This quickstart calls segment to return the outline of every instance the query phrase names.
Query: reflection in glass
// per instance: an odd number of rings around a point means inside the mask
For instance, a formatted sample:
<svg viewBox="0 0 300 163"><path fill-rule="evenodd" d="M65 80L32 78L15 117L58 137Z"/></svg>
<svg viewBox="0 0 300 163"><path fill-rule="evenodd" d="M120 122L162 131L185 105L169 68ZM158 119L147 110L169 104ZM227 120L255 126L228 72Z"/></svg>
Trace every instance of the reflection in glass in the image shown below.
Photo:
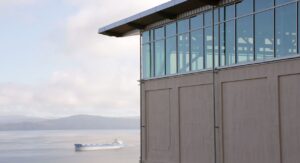
<svg viewBox="0 0 300 163"><path fill-rule="evenodd" d="M212 68L213 64L213 42L212 27L208 27L210 28L206 28L204 29L205 35L205 68Z"/></svg>
<svg viewBox="0 0 300 163"><path fill-rule="evenodd" d="M150 76L150 68L151 68L150 64L151 60L150 53L150 44L146 44L142 46L142 69L143 67L142 76L144 78L149 78Z"/></svg>
<svg viewBox="0 0 300 163"><path fill-rule="evenodd" d="M176 35L176 23L173 23L166 25L166 37L172 36Z"/></svg>
<svg viewBox="0 0 300 163"><path fill-rule="evenodd" d="M211 10L204 13L204 21L205 23L204 22L205 26L211 26L212 24L212 11Z"/></svg>
<svg viewBox="0 0 300 163"><path fill-rule="evenodd" d="M198 30L193 32L191 32L191 70L193 71L200 70L204 68L204 66L203 61L204 63L203 56L203 29Z"/></svg>
<svg viewBox="0 0 300 163"><path fill-rule="evenodd" d="M154 34L155 36L155 40L159 40L164 38L164 27L159 28L155 29Z"/></svg>
<svg viewBox="0 0 300 163"><path fill-rule="evenodd" d="M184 19L186 20L182 20L178 22L178 33L184 33L189 31L189 19Z"/></svg>
<svg viewBox="0 0 300 163"><path fill-rule="evenodd" d="M170 37L172 38L167 38L166 41L166 73L167 75L171 74L175 74L177 71L177 60L176 56L177 58L176 51L176 37Z"/></svg>
<svg viewBox="0 0 300 163"><path fill-rule="evenodd" d="M161 41L156 41L155 44L155 76L161 76L165 75L165 55L164 48L165 48L164 44L164 40L159 40Z"/></svg>
<svg viewBox="0 0 300 163"><path fill-rule="evenodd" d="M152 43L154 42L150 43L150 57L151 57L150 61L151 59L150 63L151 67L150 65L151 70L150 75L152 78L154 75L154 70L155 68L154 61L155 63L154 58L154 52L155 46L154 48L154 43Z"/></svg>
<svg viewBox="0 0 300 163"><path fill-rule="evenodd" d="M218 25L215 25L214 28L214 53L215 67L218 67L219 65L219 30Z"/></svg>
<svg viewBox="0 0 300 163"><path fill-rule="evenodd" d="M188 72L189 70L189 34L183 34L178 36L178 72L181 73Z"/></svg>
<svg viewBox="0 0 300 163"><path fill-rule="evenodd" d="M275 4L277 5L290 2L294 1L296 0L275 0Z"/></svg>
<svg viewBox="0 0 300 163"><path fill-rule="evenodd" d="M265 9L272 7L273 7L274 3L274 0L255 0L255 11L257 11Z"/></svg>
<svg viewBox="0 0 300 163"><path fill-rule="evenodd" d="M225 40L226 61L226 65L230 65L235 64L235 22L234 20L225 23Z"/></svg>
<svg viewBox="0 0 300 163"><path fill-rule="evenodd" d="M148 31L144 32L142 34L142 43L146 43L150 41L150 32Z"/></svg>
<svg viewBox="0 0 300 163"><path fill-rule="evenodd" d="M225 14L226 12L225 16L226 20L229 20L235 18L235 6L233 5L229 5L231 6L226 6L225 9Z"/></svg>
<svg viewBox="0 0 300 163"><path fill-rule="evenodd" d="M203 15L201 14L192 18L191 19L191 30L200 29L198 28L203 27Z"/></svg>
<svg viewBox="0 0 300 163"><path fill-rule="evenodd" d="M253 0L244 0L239 3L237 3L237 9L236 13L237 11L237 16L240 16L248 14L253 12ZM266 1L264 0L259 0L262 1Z"/></svg>
<svg viewBox="0 0 300 163"><path fill-rule="evenodd" d="M256 60L263 60L267 59L275 57L274 56L274 20L272 19L274 15L273 12L273 10L268 10L268 11L260 13L255 15L255 50Z"/></svg>
<svg viewBox="0 0 300 163"><path fill-rule="evenodd" d="M225 48L225 41L226 43L225 36L225 26L224 24L226 23L221 23L219 27L220 27L220 66L224 66L226 65L225 58L226 54L225 56L226 53Z"/></svg>
<svg viewBox="0 0 300 163"><path fill-rule="evenodd" d="M248 17L244 17L237 20L237 27L236 31L237 35L237 57L238 63L244 62L248 62L253 61L254 56L253 53L253 17L251 16L246 16Z"/></svg>
<svg viewBox="0 0 300 163"><path fill-rule="evenodd" d="M298 53L297 52L297 28L296 30L297 25L296 21L297 15L296 4L294 3L289 5L281 7L276 9L276 56L284 56L294 54Z"/></svg>
<svg viewBox="0 0 300 163"><path fill-rule="evenodd" d="M154 39L154 30L151 30L150 33L150 41L153 41Z"/></svg>
<svg viewBox="0 0 300 163"><path fill-rule="evenodd" d="M214 9L214 24L217 24L219 21L219 9L217 8L218 9Z"/></svg>
<svg viewBox="0 0 300 163"><path fill-rule="evenodd" d="M225 19L225 8L224 7L220 7L219 10L220 23L221 21L222 23Z"/></svg>

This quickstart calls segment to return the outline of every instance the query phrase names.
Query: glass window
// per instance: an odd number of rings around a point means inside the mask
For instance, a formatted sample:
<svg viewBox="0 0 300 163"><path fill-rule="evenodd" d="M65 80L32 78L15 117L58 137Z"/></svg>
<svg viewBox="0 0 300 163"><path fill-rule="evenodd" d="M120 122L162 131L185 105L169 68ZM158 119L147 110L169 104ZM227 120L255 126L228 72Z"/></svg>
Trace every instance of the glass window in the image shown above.
<svg viewBox="0 0 300 163"><path fill-rule="evenodd" d="M262 60L272 58L274 57L274 21L273 16L274 18L273 10L268 10L268 11L260 13L255 15L255 52L256 60Z"/></svg>
<svg viewBox="0 0 300 163"><path fill-rule="evenodd" d="M273 7L274 3L274 0L255 0L255 11L257 11L268 8Z"/></svg>
<svg viewBox="0 0 300 163"><path fill-rule="evenodd" d="M161 41L156 41L155 44L155 76L161 76L165 75L165 55L164 48L165 48L164 44L164 40L159 40Z"/></svg>
<svg viewBox="0 0 300 163"><path fill-rule="evenodd" d="M237 27L236 31L237 35L237 57L238 63L244 62L248 62L253 61L254 57L253 52L253 16L246 16L248 17L244 17L237 20Z"/></svg>
<svg viewBox="0 0 300 163"><path fill-rule="evenodd" d="M151 30L150 33L150 41L153 41L154 39L154 30Z"/></svg>
<svg viewBox="0 0 300 163"><path fill-rule="evenodd" d="M230 21L225 23L225 40L226 61L226 65L230 65L235 64L235 21Z"/></svg>
<svg viewBox="0 0 300 163"><path fill-rule="evenodd" d="M166 73L167 75L172 74L176 74L177 72L177 59L176 42L176 37L170 37L172 38L167 38L166 41Z"/></svg>
<svg viewBox="0 0 300 163"><path fill-rule="evenodd" d="M213 64L213 42L212 27L208 27L210 28L205 28L205 68L212 68Z"/></svg>
<svg viewBox="0 0 300 163"><path fill-rule="evenodd" d="M220 29L220 66L225 66L226 62L225 61L225 55L226 57L225 53L226 55L225 46L225 41L226 43L225 36L225 27L224 23L223 23L219 25Z"/></svg>
<svg viewBox="0 0 300 163"><path fill-rule="evenodd" d="M150 60L151 67L150 65L151 69L150 76L153 77L154 75L154 71L155 67L154 62L155 62L154 57L155 59L154 55L154 51L155 47L154 48L154 43L152 43L154 42L150 43L150 46L151 50L150 48L151 62Z"/></svg>
<svg viewBox="0 0 300 163"><path fill-rule="evenodd" d="M142 34L142 43L146 43L150 41L150 32L148 31L144 32Z"/></svg>
<svg viewBox="0 0 300 163"><path fill-rule="evenodd" d="M168 37L176 35L176 23L173 23L166 25L166 37Z"/></svg>
<svg viewBox="0 0 300 163"><path fill-rule="evenodd" d="M202 29L195 31L191 32L191 67L192 71L200 70L204 68L203 51L204 51L203 46L203 29Z"/></svg>
<svg viewBox="0 0 300 163"><path fill-rule="evenodd" d="M241 2L237 4L237 9L236 13L237 11L237 16L240 16L248 14L253 12L253 0L245 0L241 1ZM262 1L266 1L264 0L259 0Z"/></svg>
<svg viewBox="0 0 300 163"><path fill-rule="evenodd" d="M155 40L159 40L164 38L164 34L165 32L164 31L164 27L159 28L155 29L154 33L155 37Z"/></svg>
<svg viewBox="0 0 300 163"><path fill-rule="evenodd" d="M229 20L235 18L235 5L229 5L231 6L226 6L225 9L225 16L226 20Z"/></svg>
<svg viewBox="0 0 300 163"><path fill-rule="evenodd" d="M276 28L275 26L276 32L276 56L284 56L294 54L298 53L297 52L297 28L296 30L297 25L296 21L297 17L297 12L295 3L289 5L277 8L275 11L276 11Z"/></svg>
<svg viewBox="0 0 300 163"><path fill-rule="evenodd" d="M151 65L150 67L151 63L150 48L150 44L146 44L142 46L142 69L143 67L142 76L144 78L148 78L150 77Z"/></svg>
<svg viewBox="0 0 300 163"><path fill-rule="evenodd" d="M182 20L178 22L178 33L184 33L189 31L189 19L184 19L186 20Z"/></svg>
<svg viewBox="0 0 300 163"><path fill-rule="evenodd" d="M189 70L189 34L187 33L188 34L183 34L178 36L178 72L181 73L188 72Z"/></svg>
<svg viewBox="0 0 300 163"><path fill-rule="evenodd" d="M212 11L211 10L204 13L204 18L205 24L204 22L205 26L211 26L212 24Z"/></svg>
<svg viewBox="0 0 300 163"><path fill-rule="evenodd" d="M219 8L220 22L224 21L225 19L225 11L224 7L220 7L222 8Z"/></svg>
<svg viewBox="0 0 300 163"><path fill-rule="evenodd" d="M275 3L276 5L281 4L287 3L292 1L296 1L294 0L275 0Z"/></svg>
<svg viewBox="0 0 300 163"><path fill-rule="evenodd" d="M199 29L201 27L203 27L203 15L201 14L192 18L191 19L191 28L192 30Z"/></svg>
<svg viewBox="0 0 300 163"><path fill-rule="evenodd" d="M214 58L215 62L215 67L218 67L219 65L219 29L218 27L220 26L216 25L214 27L214 40L213 38L214 42L214 56L215 54Z"/></svg>
<svg viewBox="0 0 300 163"><path fill-rule="evenodd" d="M214 9L214 24L217 24L219 21L219 9L217 8L218 9Z"/></svg>

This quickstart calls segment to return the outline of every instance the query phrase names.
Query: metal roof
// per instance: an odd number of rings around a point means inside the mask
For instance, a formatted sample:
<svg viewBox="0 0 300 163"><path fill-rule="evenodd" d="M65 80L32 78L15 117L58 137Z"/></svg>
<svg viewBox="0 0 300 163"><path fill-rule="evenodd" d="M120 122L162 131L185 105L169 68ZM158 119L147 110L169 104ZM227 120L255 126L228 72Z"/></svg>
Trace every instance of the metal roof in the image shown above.
<svg viewBox="0 0 300 163"><path fill-rule="evenodd" d="M156 22L166 19L176 19L178 15L187 11L195 9L205 5L215 5L220 1L218 0L174 0L167 2L158 6L145 11L127 18L111 24L99 29L98 33L110 36L120 37L124 36L133 31L137 30L141 30L145 28L147 26Z"/></svg>

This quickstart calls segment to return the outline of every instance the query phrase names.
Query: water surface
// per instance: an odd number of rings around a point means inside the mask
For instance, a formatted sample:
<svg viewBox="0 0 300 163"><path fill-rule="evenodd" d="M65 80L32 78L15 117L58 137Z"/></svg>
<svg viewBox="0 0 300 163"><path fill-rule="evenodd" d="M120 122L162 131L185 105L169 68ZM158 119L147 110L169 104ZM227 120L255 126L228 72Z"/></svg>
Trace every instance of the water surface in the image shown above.
<svg viewBox="0 0 300 163"><path fill-rule="evenodd" d="M138 163L139 159L139 130L82 130L80 131L10 131L0 132L0 163ZM126 148L115 150L95 151L83 152L75 152L73 144L78 143L86 144L107 143L111 143L115 137L124 141L127 146Z"/></svg>

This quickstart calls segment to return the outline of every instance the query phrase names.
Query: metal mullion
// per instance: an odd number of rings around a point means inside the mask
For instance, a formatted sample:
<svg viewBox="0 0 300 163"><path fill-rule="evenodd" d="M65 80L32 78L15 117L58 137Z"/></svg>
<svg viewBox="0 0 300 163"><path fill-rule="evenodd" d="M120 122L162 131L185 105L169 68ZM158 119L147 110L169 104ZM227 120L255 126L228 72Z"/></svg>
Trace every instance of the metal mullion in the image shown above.
<svg viewBox="0 0 300 163"><path fill-rule="evenodd" d="M206 64L206 50L204 49L206 49L205 45L206 47L206 39L205 38L206 34L206 30L207 29L203 28L202 32L203 38L202 36L203 40L203 69L207 69Z"/></svg>
<svg viewBox="0 0 300 163"><path fill-rule="evenodd" d="M224 30L223 28L224 36L223 34L224 39L223 37L224 41L223 39L224 45L224 49L225 47L224 52L224 65L225 67L228 63L227 62L227 53L226 48L227 48L226 44L227 40L226 42L227 37L226 33L227 27L227 23L225 22L227 14L227 11L225 6L224 9L224 21L223 23L222 21L223 25Z"/></svg>
<svg viewBox="0 0 300 163"><path fill-rule="evenodd" d="M178 45L179 45L178 42L179 41L178 36L179 38L178 29L178 22L176 22L176 37L175 35L176 39L176 74L180 73L179 72L179 59L178 54L179 56L178 48L179 50Z"/></svg>
<svg viewBox="0 0 300 163"><path fill-rule="evenodd" d="M275 59L277 54L276 49L276 45L277 43L276 38L277 40L276 32L277 28L276 27L276 9L274 6L273 11L273 28L274 26L273 31L274 29L273 34L274 44L273 42L274 46L273 44L274 53L273 56ZM275 0L273 0L273 3L275 7Z"/></svg>
<svg viewBox="0 0 300 163"><path fill-rule="evenodd" d="M164 68L164 75L168 74L167 73L167 59L166 54L167 56L166 51L166 38L167 40L166 35L166 27L164 27L164 65L165 63Z"/></svg>
<svg viewBox="0 0 300 163"><path fill-rule="evenodd" d="M256 14L253 14L252 20L253 21L252 25L253 29L253 61L256 61L256 22L255 24L256 18ZM256 0L253 0L253 13L256 11L255 8L256 4Z"/></svg>
<svg viewBox="0 0 300 163"><path fill-rule="evenodd" d="M212 61L213 65L212 66L213 72L212 76L213 74L213 111L214 115L213 117L214 133L213 131L214 137L214 162L217 163L217 141L216 128L217 130L216 121L216 90L215 73L215 42L214 38L215 40L214 34L215 36L214 29L214 22L215 14L214 9L213 7L212 16L212 22L213 26L212 27Z"/></svg>
<svg viewBox="0 0 300 163"><path fill-rule="evenodd" d="M221 36L220 38L221 34L221 31L220 24L217 24L218 30L218 52L219 62L219 66L218 67L222 66L221 65Z"/></svg>
<svg viewBox="0 0 300 163"><path fill-rule="evenodd" d="M214 13L215 15L214 9L213 7L212 16L212 25L213 23L212 30L212 67L214 71L215 65L215 40L214 42L215 36L214 38L215 35L214 30L215 32L214 19L214 15L215 17Z"/></svg>
<svg viewBox="0 0 300 163"><path fill-rule="evenodd" d="M296 21L297 23L297 54L299 54L300 53L300 49L299 45L300 47L300 43L299 40L300 42L299 38L300 34L298 33L300 32L299 29L299 13L300 11L299 10L300 4L298 0L297 5L297 17L296 15L297 19Z"/></svg>
<svg viewBox="0 0 300 163"><path fill-rule="evenodd" d="M189 57L189 71L193 70L191 68L191 19L189 19L189 32L188 33L189 37L188 35L189 39L189 55L188 53Z"/></svg>
<svg viewBox="0 0 300 163"><path fill-rule="evenodd" d="M220 24L217 24L218 30L218 59L219 57L218 61L219 59L218 67L220 67L221 63L221 48L220 43L221 45L220 40L220 34L221 36L220 29ZM220 23L221 19L220 12L220 8L218 8L218 15L219 13L218 20L219 18L218 23Z"/></svg>
<svg viewBox="0 0 300 163"><path fill-rule="evenodd" d="M235 12L235 19L233 20L234 22L234 36L235 34L234 39L235 37L234 44L234 51L235 59L234 64L237 64L238 59L237 50L237 17L236 19L237 13L237 6L238 5L234 4Z"/></svg>

